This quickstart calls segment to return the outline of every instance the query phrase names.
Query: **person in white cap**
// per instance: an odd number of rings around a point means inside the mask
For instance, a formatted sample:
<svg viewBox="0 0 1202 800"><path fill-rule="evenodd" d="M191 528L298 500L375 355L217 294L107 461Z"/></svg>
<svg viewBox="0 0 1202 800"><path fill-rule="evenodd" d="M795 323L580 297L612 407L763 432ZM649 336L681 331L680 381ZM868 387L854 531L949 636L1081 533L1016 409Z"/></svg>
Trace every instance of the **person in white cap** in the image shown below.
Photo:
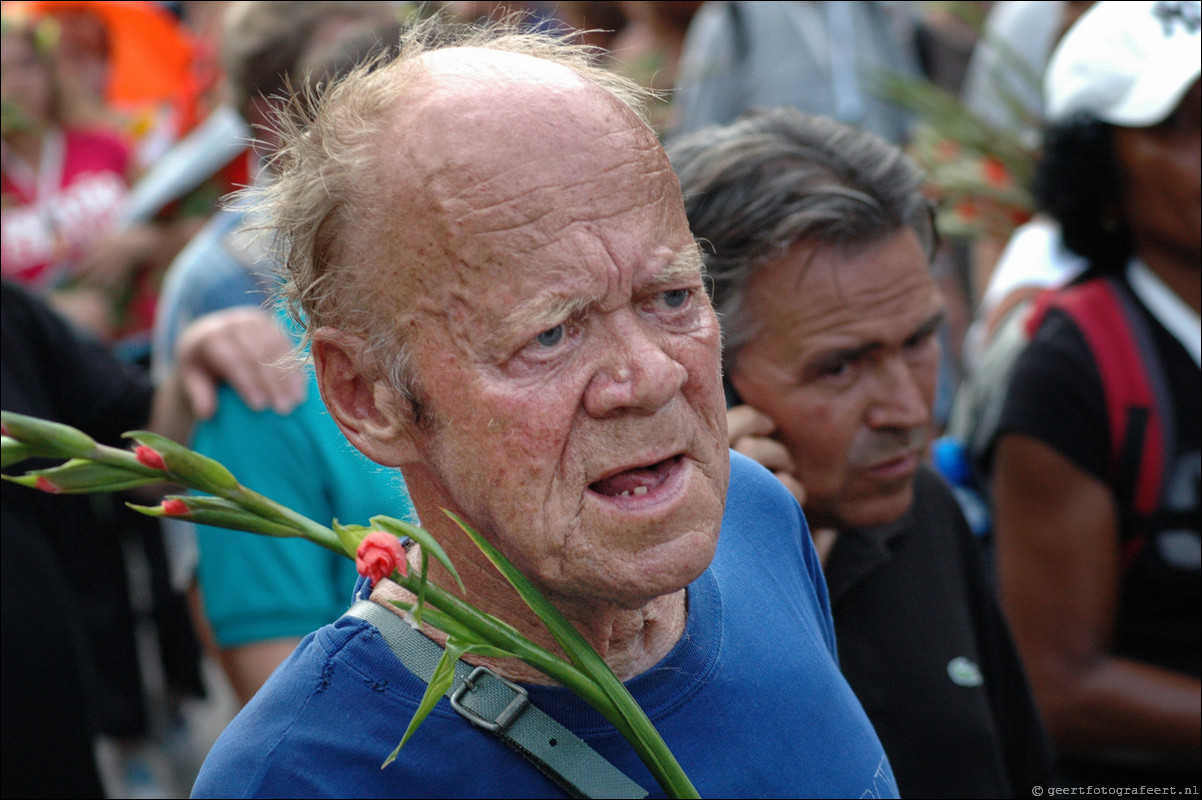
<svg viewBox="0 0 1202 800"><path fill-rule="evenodd" d="M1102 2L1086 13L1062 40L1050 63L1044 87L1049 128L1035 192L1045 210L1060 223L1067 246L1089 261L1087 271L1070 286L1048 295L1029 322L1033 339L1017 362L1002 415L993 463L993 495L1002 599L1068 778L1089 785L1197 786L1202 708L1200 685L1200 489L1202 427L1199 306L1202 275L1200 33L1202 18L1198 2Z"/></svg>

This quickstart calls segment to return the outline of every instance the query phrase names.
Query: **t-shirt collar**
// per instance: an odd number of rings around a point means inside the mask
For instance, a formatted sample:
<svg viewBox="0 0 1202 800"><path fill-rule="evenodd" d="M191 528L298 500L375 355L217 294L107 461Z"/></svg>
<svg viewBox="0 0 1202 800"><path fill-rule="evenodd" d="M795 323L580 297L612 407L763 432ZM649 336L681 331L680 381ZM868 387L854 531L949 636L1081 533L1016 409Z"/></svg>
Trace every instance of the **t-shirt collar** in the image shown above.
<svg viewBox="0 0 1202 800"><path fill-rule="evenodd" d="M1196 365L1202 366L1202 318L1179 297L1140 259L1132 259L1127 268L1127 279L1134 293L1149 311L1182 345L1191 356Z"/></svg>

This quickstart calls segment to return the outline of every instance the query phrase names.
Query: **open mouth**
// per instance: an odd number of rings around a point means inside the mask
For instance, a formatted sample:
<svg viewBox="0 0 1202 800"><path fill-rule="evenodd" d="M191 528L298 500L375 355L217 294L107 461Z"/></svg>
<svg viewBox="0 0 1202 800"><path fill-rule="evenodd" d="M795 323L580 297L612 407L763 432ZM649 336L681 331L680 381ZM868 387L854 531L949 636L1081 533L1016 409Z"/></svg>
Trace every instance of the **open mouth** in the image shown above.
<svg viewBox="0 0 1202 800"><path fill-rule="evenodd" d="M608 476L589 485L590 490L602 496L626 498L646 495L664 483L684 456L678 455L650 465L624 470Z"/></svg>

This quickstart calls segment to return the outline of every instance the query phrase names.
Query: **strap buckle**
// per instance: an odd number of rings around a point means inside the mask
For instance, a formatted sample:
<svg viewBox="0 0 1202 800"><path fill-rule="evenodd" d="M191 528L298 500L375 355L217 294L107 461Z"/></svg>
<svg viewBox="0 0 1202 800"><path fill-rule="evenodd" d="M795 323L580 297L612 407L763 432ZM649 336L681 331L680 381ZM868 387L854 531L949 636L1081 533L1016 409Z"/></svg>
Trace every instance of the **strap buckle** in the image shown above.
<svg viewBox="0 0 1202 800"><path fill-rule="evenodd" d="M462 684L455 688L450 697L450 703L456 711L474 725L492 732L502 732L529 706L528 693L526 689L482 666L476 666ZM490 719L476 710L465 705L465 698L471 692L475 691L480 681L489 677L500 684L490 692L494 696L504 688L511 692L512 696L496 715L494 719Z"/></svg>

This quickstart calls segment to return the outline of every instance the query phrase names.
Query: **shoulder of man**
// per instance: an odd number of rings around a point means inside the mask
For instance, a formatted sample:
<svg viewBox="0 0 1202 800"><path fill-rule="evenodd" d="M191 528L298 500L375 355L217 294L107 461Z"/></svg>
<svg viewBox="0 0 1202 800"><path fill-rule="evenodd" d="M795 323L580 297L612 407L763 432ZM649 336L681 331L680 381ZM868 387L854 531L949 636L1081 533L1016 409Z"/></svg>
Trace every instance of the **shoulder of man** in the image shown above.
<svg viewBox="0 0 1202 800"><path fill-rule="evenodd" d="M796 516L804 527L804 519L794 498L773 474L759 463L732 450L730 454L730 484L728 490L724 526L727 522L754 521L758 516L777 515Z"/></svg>

